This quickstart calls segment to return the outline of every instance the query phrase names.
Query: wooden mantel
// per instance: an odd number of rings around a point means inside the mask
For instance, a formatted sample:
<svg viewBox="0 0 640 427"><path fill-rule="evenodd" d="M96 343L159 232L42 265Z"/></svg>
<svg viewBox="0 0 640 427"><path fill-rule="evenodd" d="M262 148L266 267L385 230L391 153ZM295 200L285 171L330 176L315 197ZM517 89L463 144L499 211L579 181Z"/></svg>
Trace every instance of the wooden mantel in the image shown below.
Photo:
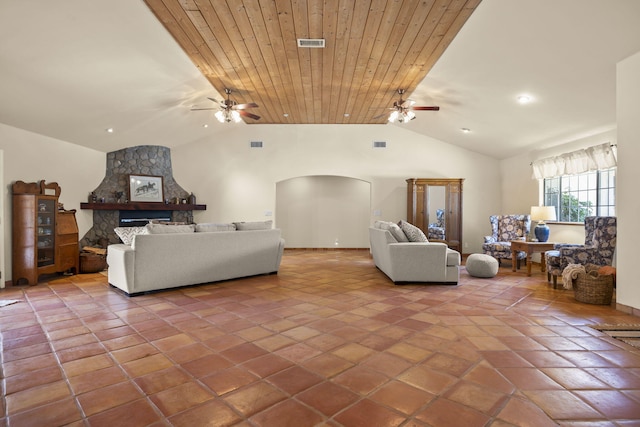
<svg viewBox="0 0 640 427"><path fill-rule="evenodd" d="M169 204L154 202L130 202L126 203L80 203L80 209L97 210L148 210L171 211L181 211L202 210L206 210L206 205L196 204Z"/></svg>

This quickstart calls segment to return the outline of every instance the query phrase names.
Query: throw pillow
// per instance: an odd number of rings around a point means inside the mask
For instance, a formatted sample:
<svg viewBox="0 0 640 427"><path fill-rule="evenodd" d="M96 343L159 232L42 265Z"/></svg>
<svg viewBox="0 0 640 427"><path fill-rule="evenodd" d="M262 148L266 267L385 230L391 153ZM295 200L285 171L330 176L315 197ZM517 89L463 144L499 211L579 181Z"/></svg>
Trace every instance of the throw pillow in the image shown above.
<svg viewBox="0 0 640 427"><path fill-rule="evenodd" d="M238 231L261 230L271 229L273 225L273 220L265 220L267 221L244 222L234 222L235 226Z"/></svg>
<svg viewBox="0 0 640 427"><path fill-rule="evenodd" d="M374 223L374 228L379 229L388 229L388 225L389 223L388 221L376 220Z"/></svg>
<svg viewBox="0 0 640 427"><path fill-rule="evenodd" d="M117 227L113 230L123 243L127 245L131 245L136 234L147 234L144 226L135 226L133 227Z"/></svg>
<svg viewBox="0 0 640 427"><path fill-rule="evenodd" d="M409 242L409 240L407 236L403 230L396 224L391 222L389 230L394 237L395 237L398 242Z"/></svg>
<svg viewBox="0 0 640 427"><path fill-rule="evenodd" d="M407 237L400 227L396 224L392 222L379 220L374 222L374 228L377 228L390 231L393 237L399 242L407 242L409 241Z"/></svg>
<svg viewBox="0 0 640 427"><path fill-rule="evenodd" d="M196 224L195 229L196 232L210 232L231 231L236 231L236 226L232 223L202 223L200 224Z"/></svg>
<svg viewBox="0 0 640 427"><path fill-rule="evenodd" d="M417 227L401 219L399 226L406 236L410 242L428 242L427 238L423 231Z"/></svg>
<svg viewBox="0 0 640 427"><path fill-rule="evenodd" d="M181 233L190 233L194 232L195 228L194 224L184 225L174 225L152 224L148 224L145 226L147 234L158 234Z"/></svg>

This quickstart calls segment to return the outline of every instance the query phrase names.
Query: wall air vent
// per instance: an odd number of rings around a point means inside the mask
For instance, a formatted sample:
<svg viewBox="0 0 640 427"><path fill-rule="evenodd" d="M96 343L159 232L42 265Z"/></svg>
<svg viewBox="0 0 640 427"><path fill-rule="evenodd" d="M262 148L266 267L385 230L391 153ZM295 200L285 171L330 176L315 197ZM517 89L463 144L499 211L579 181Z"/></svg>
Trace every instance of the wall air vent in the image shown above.
<svg viewBox="0 0 640 427"><path fill-rule="evenodd" d="M374 141L373 144L373 148L386 148L386 141Z"/></svg>
<svg viewBox="0 0 640 427"><path fill-rule="evenodd" d="M303 48L324 48L325 46L325 39L297 39L298 47Z"/></svg>
<svg viewBox="0 0 640 427"><path fill-rule="evenodd" d="M251 141L250 143L250 147L253 148L262 148L263 146L263 142L261 141Z"/></svg>

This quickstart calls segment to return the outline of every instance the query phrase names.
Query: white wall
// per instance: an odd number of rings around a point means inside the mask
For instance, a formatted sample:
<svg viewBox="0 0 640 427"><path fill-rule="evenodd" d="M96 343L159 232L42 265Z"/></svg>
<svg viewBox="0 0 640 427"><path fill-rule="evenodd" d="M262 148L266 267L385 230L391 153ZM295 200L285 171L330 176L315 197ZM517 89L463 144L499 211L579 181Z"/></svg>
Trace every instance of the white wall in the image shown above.
<svg viewBox="0 0 640 427"><path fill-rule="evenodd" d="M463 191L463 252L480 252L483 236L490 233L489 216L501 209L502 199L499 161L407 130L398 125L230 125L225 133L213 134L208 140L181 146L171 149L175 181L196 194L198 202L207 204L207 211L195 212L195 220L201 222L269 219L264 216L265 211L275 212L275 184L290 178L315 175L342 176L360 179L371 183L371 201L370 224L377 219L396 221L406 218L406 179L414 177L427 178L464 178ZM373 149L373 141L387 141L387 149ZM249 148L250 141L263 141L264 149ZM374 211L380 211L380 216L373 216ZM277 226L279 218L273 217Z"/></svg>
<svg viewBox="0 0 640 427"><path fill-rule="evenodd" d="M368 231L370 215L371 186L369 182L346 177L330 176L309 176L290 179L276 183L276 215L278 219L278 226L282 231L282 236L289 248L357 248L368 247L369 243Z"/></svg>
<svg viewBox="0 0 640 427"><path fill-rule="evenodd" d="M3 182L1 221L2 225L4 248L0 251L3 255L2 260L2 287L4 282L11 279L11 186L14 181L36 182L42 180L49 182L57 182L61 188L61 194L59 200L67 210L75 209L80 235L84 235L92 225L93 220L92 211L80 210L80 202L86 202L88 193L100 183L105 174L106 154L65 142L5 125L0 124L0 148L3 152L2 178Z"/></svg>
<svg viewBox="0 0 640 427"><path fill-rule="evenodd" d="M617 67L617 112L618 134L617 208L618 216L617 266L617 303L637 310L635 314L640 314L640 286L638 282L638 271L635 264L638 258L638 247L637 243L640 238L640 223L637 216L640 211L640 201L637 184L640 180L640 146L638 142L640 135L640 52L620 62Z"/></svg>

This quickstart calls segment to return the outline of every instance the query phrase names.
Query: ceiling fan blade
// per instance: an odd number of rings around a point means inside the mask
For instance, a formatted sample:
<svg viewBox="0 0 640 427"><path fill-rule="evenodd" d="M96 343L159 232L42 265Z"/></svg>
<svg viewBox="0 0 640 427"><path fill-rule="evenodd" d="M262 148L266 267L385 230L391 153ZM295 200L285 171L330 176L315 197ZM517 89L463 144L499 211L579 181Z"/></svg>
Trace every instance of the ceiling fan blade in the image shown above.
<svg viewBox="0 0 640 427"><path fill-rule="evenodd" d="M260 118L260 116L253 114L243 110L238 111L238 112L241 116L248 117L255 120L259 120Z"/></svg>
<svg viewBox="0 0 640 427"><path fill-rule="evenodd" d="M372 118L374 120L387 116L388 116L388 113L384 113L379 115L378 115Z"/></svg>
<svg viewBox="0 0 640 427"><path fill-rule="evenodd" d="M258 106L257 104L253 103L246 103L244 104L237 104L232 107L233 109L237 110L241 110L249 108L257 108Z"/></svg>
<svg viewBox="0 0 640 427"><path fill-rule="evenodd" d="M415 106L411 108L412 110L423 111L439 111L440 107L438 106Z"/></svg>
<svg viewBox="0 0 640 427"><path fill-rule="evenodd" d="M399 104L402 108L408 108L415 104L415 101L411 100L412 99L408 99L406 100L405 100Z"/></svg>
<svg viewBox="0 0 640 427"><path fill-rule="evenodd" d="M219 103L222 101L217 101L216 99L209 97L206 98L214 102L215 103Z"/></svg>
<svg viewBox="0 0 640 427"><path fill-rule="evenodd" d="M220 108L192 108L191 111L208 110L217 110Z"/></svg>

